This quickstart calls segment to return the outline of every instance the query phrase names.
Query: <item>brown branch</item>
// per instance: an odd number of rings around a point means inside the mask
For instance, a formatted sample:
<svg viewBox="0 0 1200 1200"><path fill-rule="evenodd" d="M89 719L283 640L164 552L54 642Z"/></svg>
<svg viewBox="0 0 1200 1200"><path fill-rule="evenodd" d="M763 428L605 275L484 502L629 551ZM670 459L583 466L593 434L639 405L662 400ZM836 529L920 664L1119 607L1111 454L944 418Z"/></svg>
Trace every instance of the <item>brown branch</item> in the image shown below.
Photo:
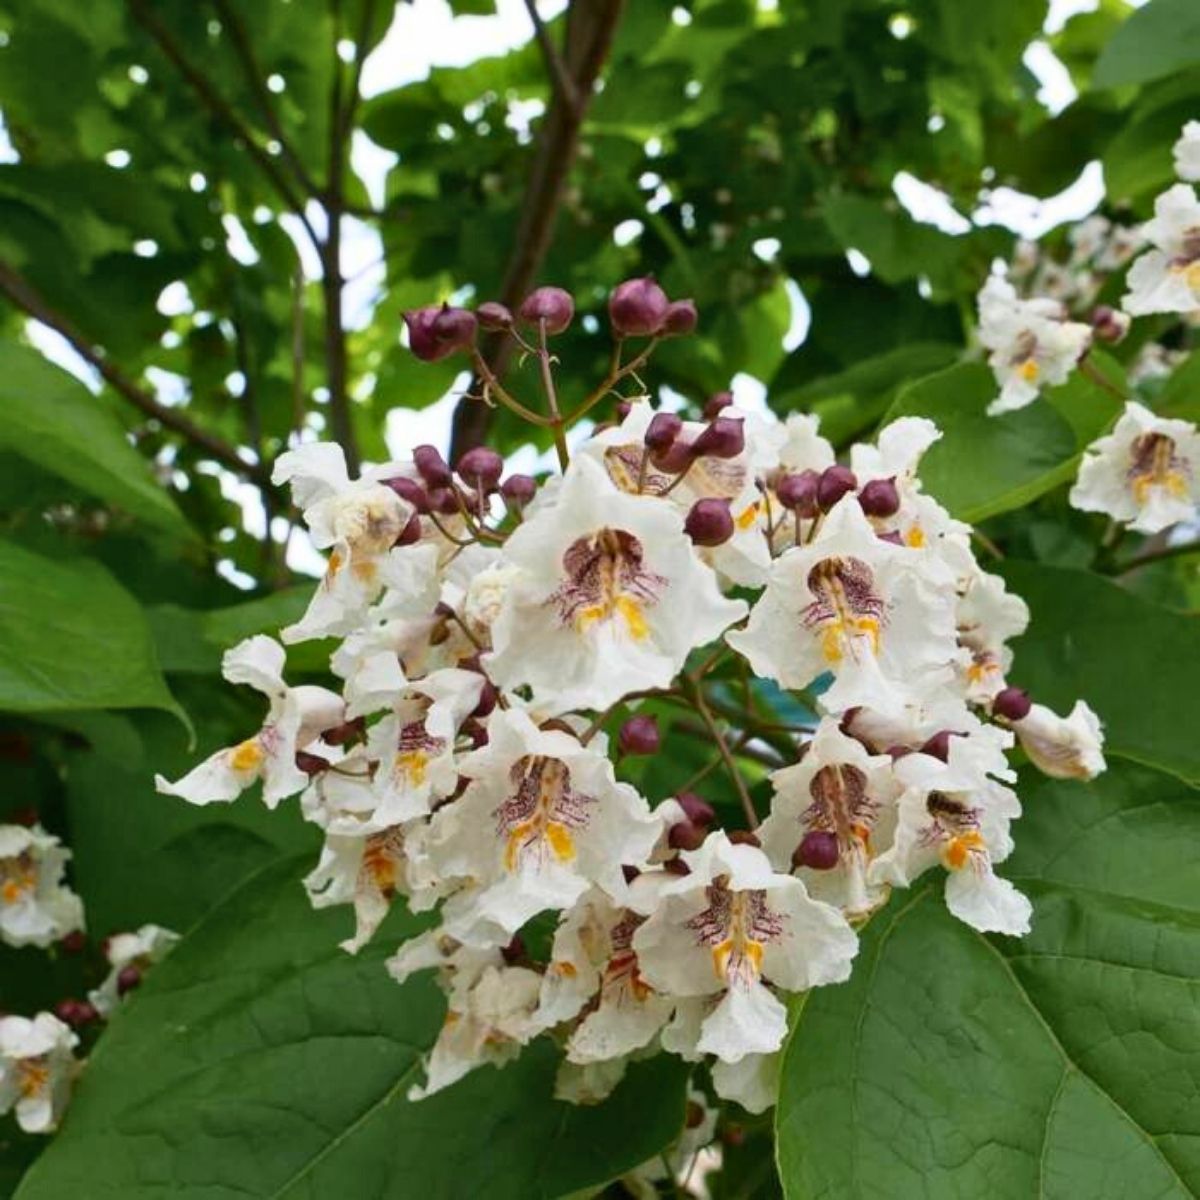
<svg viewBox="0 0 1200 1200"><path fill-rule="evenodd" d="M167 27L148 7L147 0L125 0L135 18L150 35L213 115L220 120L243 145L274 187L289 209L298 219L315 247L320 248L320 242L304 210L303 198L294 193L290 184L268 152L259 145L253 133L212 85L206 75L189 61Z"/></svg>
<svg viewBox="0 0 1200 1200"><path fill-rule="evenodd" d="M269 131L280 147L283 158L287 161L301 186L309 196L317 197L320 190L288 138L278 117L264 75L245 27L229 0L212 0L224 26L228 29L245 76Z"/></svg>
<svg viewBox="0 0 1200 1200"><path fill-rule="evenodd" d="M102 351L79 331L68 318L51 307L30 283L8 264L0 260L0 292L25 313L60 334L83 359L93 366L116 391L148 417L192 443L207 456L264 489L271 487L269 471L263 463L251 463L242 458L235 447L198 426L181 413L160 403L148 392L110 361Z"/></svg>
<svg viewBox="0 0 1200 1200"><path fill-rule="evenodd" d="M375 0L364 0L360 25L355 42L355 52L345 107L342 117L343 138L348 139L353 130L353 125L360 98L361 76L374 23L375 7Z"/></svg>
<svg viewBox="0 0 1200 1200"><path fill-rule="evenodd" d="M528 292L550 246L569 171L577 153L582 122L600 72L607 57L625 0L573 0L566 17L565 49L562 62L578 102L571 103L557 86L542 124L512 249L498 299L514 308ZM464 398L455 411L453 438L453 458L482 442L486 436L492 410L476 401ZM502 376L515 348L512 340L502 335L493 335L483 351L493 376ZM480 392L478 383L470 389L470 395Z"/></svg>
<svg viewBox="0 0 1200 1200"><path fill-rule="evenodd" d="M560 97L573 111L578 112L581 106L581 99L575 83L568 73L562 57L538 11L535 0L525 0L525 6L530 17L536 39L546 63L552 82Z"/></svg>

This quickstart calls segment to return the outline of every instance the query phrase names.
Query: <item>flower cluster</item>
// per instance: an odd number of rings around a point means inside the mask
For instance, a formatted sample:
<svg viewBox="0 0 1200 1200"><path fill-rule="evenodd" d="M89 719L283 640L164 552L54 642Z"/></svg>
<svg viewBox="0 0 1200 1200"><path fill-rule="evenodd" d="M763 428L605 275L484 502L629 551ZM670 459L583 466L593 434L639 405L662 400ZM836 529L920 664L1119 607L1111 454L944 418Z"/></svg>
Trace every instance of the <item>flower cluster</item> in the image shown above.
<svg viewBox="0 0 1200 1200"><path fill-rule="evenodd" d="M755 1111L770 1105L789 996L848 978L858 946L857 929L894 889L944 866L949 910L977 929L1019 935L1029 929L1030 903L995 871L1012 849L1011 822L1021 813L1008 753L1018 742L1032 761L1055 777L1087 779L1104 768L1098 719L1082 701L1063 719L1008 684L1009 641L1026 627L1027 607L975 561L969 531L921 488L918 463L940 432L926 419L899 419L840 462L810 415L774 419L741 411L722 393L695 419L657 408L643 395L622 398L616 419L568 451L562 430L635 373L657 341L695 322L690 301L670 302L653 281L632 280L615 291L609 308L618 345L611 374L574 415L559 412L547 339L571 321L570 296L539 288L513 317L497 305L410 313L412 347L425 358L465 349L493 399L532 414L491 375L473 340L479 326L503 330L540 361L562 471L542 481L506 473L498 453L471 449L452 469L430 445L350 480L337 446L304 444L277 462L329 563L306 614L281 640L339 639L329 665L341 692L284 681L285 646L256 635L225 655L225 676L261 691L269 706L263 727L160 789L198 804L226 801L259 780L269 806L296 794L304 817L324 830L324 851L305 883L315 906L353 906L352 953L372 937L396 896L437 921L388 960L394 978L435 970L449 1007L417 1097L446 1087L483 1062L503 1063L546 1033L564 1048L559 1094L583 1102L605 1096L632 1058L660 1050L711 1063L714 1088ZM686 738L712 757L700 776L728 778L726 790L700 797L682 777L673 793L644 783ZM769 765L770 810L761 822L746 779ZM625 359L634 336L648 345Z"/></svg>

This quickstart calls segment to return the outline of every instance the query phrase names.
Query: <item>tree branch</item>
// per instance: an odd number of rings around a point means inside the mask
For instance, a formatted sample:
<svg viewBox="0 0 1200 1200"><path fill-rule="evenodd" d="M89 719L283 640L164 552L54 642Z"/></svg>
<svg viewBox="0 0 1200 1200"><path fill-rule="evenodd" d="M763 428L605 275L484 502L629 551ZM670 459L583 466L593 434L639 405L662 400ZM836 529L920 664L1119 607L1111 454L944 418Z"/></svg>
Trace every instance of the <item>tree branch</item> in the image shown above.
<svg viewBox="0 0 1200 1200"><path fill-rule="evenodd" d="M552 82L560 97L573 111L579 112L581 102L579 94L574 82L567 72L565 64L538 11L535 0L525 0L525 6L529 14L536 39L545 60Z"/></svg>
<svg viewBox="0 0 1200 1200"><path fill-rule="evenodd" d="M287 161L301 186L309 196L317 197L320 190L290 142L276 113L266 81L245 28L238 15L228 0L212 0L224 26L228 29L245 76L272 137L279 143L283 158Z"/></svg>
<svg viewBox="0 0 1200 1200"><path fill-rule="evenodd" d="M253 133L212 85L204 73L189 61L167 27L148 9L147 0L125 0L135 18L151 36L164 54L179 71L211 113L224 124L243 145L274 187L289 209L298 219L315 247L320 249L320 242L304 210L303 197L298 197L272 158L258 143Z"/></svg>
<svg viewBox="0 0 1200 1200"><path fill-rule="evenodd" d="M598 76L607 57L625 0L573 0L566 17L565 55L561 61L578 102L572 104L557 85L542 127L499 300L514 308L529 290L550 246L567 179L577 152L582 122ZM455 410L452 453L454 458L485 440L492 410L475 400L464 399ZM503 335L493 335L484 347L484 356L494 376L501 377L514 351L514 342ZM481 388L477 380L469 394L478 394Z"/></svg>
<svg viewBox="0 0 1200 1200"><path fill-rule="evenodd" d="M0 261L0 292L25 313L60 334L84 360L91 364L116 391L148 417L192 443L207 456L264 489L270 488L270 472L263 462L251 463L242 458L235 447L197 425L181 413L163 405L115 365L62 314L53 309L30 284L10 264Z"/></svg>

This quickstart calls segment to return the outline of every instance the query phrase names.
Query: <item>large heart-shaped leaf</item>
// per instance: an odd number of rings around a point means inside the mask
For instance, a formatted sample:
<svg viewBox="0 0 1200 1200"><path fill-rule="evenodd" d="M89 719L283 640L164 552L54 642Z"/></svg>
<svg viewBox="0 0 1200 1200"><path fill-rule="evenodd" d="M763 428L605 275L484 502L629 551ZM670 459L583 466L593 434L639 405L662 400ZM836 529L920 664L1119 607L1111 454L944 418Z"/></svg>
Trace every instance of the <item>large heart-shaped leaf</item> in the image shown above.
<svg viewBox="0 0 1200 1200"><path fill-rule="evenodd" d="M1064 712L1076 697L1084 697L1104 721L1107 751L1169 771L1193 783L1200 781L1200 745L1194 717L1194 694L1200 674L1200 627L1195 618L1158 606L1093 573L1018 561L1003 564L1003 572L1013 589L1029 603L1032 617L1029 629L1015 644L1014 682L1028 688L1038 700Z"/></svg>
<svg viewBox="0 0 1200 1200"><path fill-rule="evenodd" d="M114 1019L94 1054L63 1128L22 1184L18 1200L267 1200L408 1200L413 1196L448 1200L485 1195L496 1200L545 1200L602 1184L657 1153L678 1134L683 1121L686 1069L664 1056L634 1066L609 1102L593 1107L574 1107L551 1099L557 1051L543 1039L502 1070L482 1068L451 1089L414 1104L405 1097L442 1022L443 1002L432 980L420 977L399 988L387 975L381 959L417 922L398 913L368 950L354 958L336 948L350 921L345 911L312 912L298 880L301 867L287 860L267 869L217 907L149 977L130 1005Z"/></svg>
<svg viewBox="0 0 1200 1200"><path fill-rule="evenodd" d="M906 416L923 416L935 421L944 435L921 460L921 477L927 490L960 519L973 523L1027 504L1072 477L1080 450L1107 426L1119 407L1104 391L1078 372L1066 384L1025 408L998 416L988 416L986 409L999 393L992 371L981 363L962 363L915 382L900 393L885 420Z"/></svg>
<svg viewBox="0 0 1200 1200"><path fill-rule="evenodd" d="M1193 65L1200 54L1200 8L1191 0L1151 0L1120 26L1099 57L1093 79L1096 89L1143 83L1166 76L1183 67Z"/></svg>
<svg viewBox="0 0 1200 1200"><path fill-rule="evenodd" d="M36 713L112 708L161 708L181 715L163 680L143 610L103 567L90 560L61 561L42 557L10 542L0 541L0 711Z"/></svg>
<svg viewBox="0 0 1200 1200"><path fill-rule="evenodd" d="M187 524L166 491L154 479L145 458L132 447L118 421L79 381L31 349L14 343L0 341L0 401L5 415L0 427L0 447L7 448L66 480L87 493L177 535L188 533Z"/></svg>
<svg viewBox="0 0 1200 1200"><path fill-rule="evenodd" d="M930 1200L988 1196L989 1200L1183 1200L1200 1192L1200 864L1200 797L1182 783L1133 764L1121 764L1091 785L1023 778L1021 788L1027 814L1015 828L1019 848L1004 870L1034 901L1033 931L1026 939L986 938L948 916L936 881L897 896L868 926L851 981L810 994L786 1053L777 1121L779 1159L786 1195L797 1198L921 1197Z"/></svg>

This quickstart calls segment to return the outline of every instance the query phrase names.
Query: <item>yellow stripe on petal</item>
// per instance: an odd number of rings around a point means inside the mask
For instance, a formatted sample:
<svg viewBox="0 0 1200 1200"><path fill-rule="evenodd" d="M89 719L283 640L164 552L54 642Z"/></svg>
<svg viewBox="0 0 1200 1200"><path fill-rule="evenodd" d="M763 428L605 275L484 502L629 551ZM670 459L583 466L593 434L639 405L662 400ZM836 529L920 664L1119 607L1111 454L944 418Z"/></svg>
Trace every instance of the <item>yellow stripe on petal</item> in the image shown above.
<svg viewBox="0 0 1200 1200"><path fill-rule="evenodd" d="M630 634L635 640L642 640L647 636L649 629L642 606L637 600L625 595L620 595L615 602L616 611L623 617Z"/></svg>
<svg viewBox="0 0 1200 1200"><path fill-rule="evenodd" d="M230 755L229 764L234 770L241 772L253 771L260 767L264 761L265 755L257 739L252 738L245 741L234 748Z"/></svg>
<svg viewBox="0 0 1200 1200"><path fill-rule="evenodd" d="M969 831L951 839L945 848L944 855L946 866L952 870L960 870L969 863L972 852L984 849L985 843L981 834L977 831Z"/></svg>
<svg viewBox="0 0 1200 1200"><path fill-rule="evenodd" d="M564 824L550 820L546 825L544 833L546 841L557 858L562 862L569 862L575 858L576 852L574 840L570 831Z"/></svg>

